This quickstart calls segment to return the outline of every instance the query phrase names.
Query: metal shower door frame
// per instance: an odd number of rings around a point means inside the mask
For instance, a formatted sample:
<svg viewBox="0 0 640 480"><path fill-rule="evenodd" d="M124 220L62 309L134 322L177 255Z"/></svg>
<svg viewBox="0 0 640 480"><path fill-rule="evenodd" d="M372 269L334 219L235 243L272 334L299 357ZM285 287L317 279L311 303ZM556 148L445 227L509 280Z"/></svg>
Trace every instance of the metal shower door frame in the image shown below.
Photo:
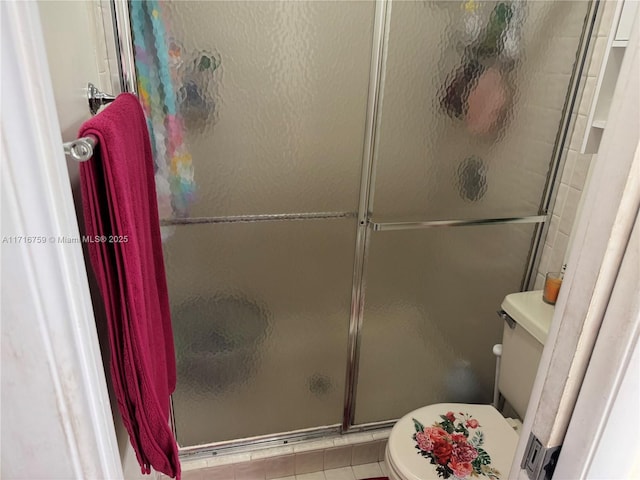
<svg viewBox="0 0 640 480"><path fill-rule="evenodd" d="M541 254L541 245L547 231L560 181L560 175L566 154L565 149L571 128L571 114L578 98L578 91L600 0L591 0L581 38L553 151L549 174L537 216L415 222L397 222L379 223L372 220L373 201L375 192L375 155L385 62L392 4L392 0L375 0L375 7L371 62L358 212L318 212L268 215L245 215L234 217L203 217L187 219L163 219L161 224L226 223L295 220L312 220L357 217L357 225L348 338L345 392L342 419L340 424L188 447L180 447L180 455L192 455L215 451L220 452L245 450L259 446L279 445L322 437L333 434L377 429L391 426L396 421L392 420L358 425L354 424L366 284L367 255L373 232L389 230L399 230L513 223L532 223L537 224L532 240L527 269L523 276L521 289L532 288ZM111 6L121 91L137 94L137 84L128 0L108 0ZM171 409L171 423L175 433L173 403Z"/></svg>
<svg viewBox="0 0 640 480"><path fill-rule="evenodd" d="M359 425L355 425L355 412L365 298L368 251L373 232L408 230L432 228L520 223L536 224L527 261L527 267L521 282L521 290L532 289L541 255L541 246L546 235L559 187L566 154L565 149L571 130L571 117L578 98L580 83L587 59L587 55L600 0L590 1L576 55L576 59L568 87L559 127L556 135L549 172L537 215L517 217L462 220L457 219L407 222L376 222L372 219L375 190L375 155L378 127L378 117L382 101L382 89L384 82L384 69L393 0L377 0L372 43L372 55L359 206L358 217L358 227L354 265L351 312L349 332L348 360L343 418L341 432L369 430L391 426L396 420L374 422Z"/></svg>

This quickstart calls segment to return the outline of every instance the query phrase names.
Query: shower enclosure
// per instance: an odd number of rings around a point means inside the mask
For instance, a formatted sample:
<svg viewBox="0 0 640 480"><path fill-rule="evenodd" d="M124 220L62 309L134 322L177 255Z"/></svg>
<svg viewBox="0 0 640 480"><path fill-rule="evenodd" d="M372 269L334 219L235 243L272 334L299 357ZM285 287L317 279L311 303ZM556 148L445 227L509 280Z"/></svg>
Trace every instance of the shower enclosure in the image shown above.
<svg viewBox="0 0 640 480"><path fill-rule="evenodd" d="M162 218L165 256L178 362L178 385L173 397L173 423L180 446L188 449L322 434L382 425L419 406L439 402L491 402L494 370L493 345L501 340L502 323L494 314L505 294L528 287L562 155L594 7L585 1L450 1L308 2L162 2L150 14L162 19L185 144L192 158L196 196L187 211ZM158 36L157 23L132 17L134 35ZM154 63L138 50L136 60L139 79Z"/></svg>

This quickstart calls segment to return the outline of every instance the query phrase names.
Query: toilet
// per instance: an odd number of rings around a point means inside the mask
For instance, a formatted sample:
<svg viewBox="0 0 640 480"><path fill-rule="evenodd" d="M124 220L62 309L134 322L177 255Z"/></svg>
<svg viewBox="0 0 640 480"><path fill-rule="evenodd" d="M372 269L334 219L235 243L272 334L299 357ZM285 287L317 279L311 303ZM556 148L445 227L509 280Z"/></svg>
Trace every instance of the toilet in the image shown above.
<svg viewBox="0 0 640 480"><path fill-rule="evenodd" d="M514 426L516 422L505 418L493 405L485 405L454 403L441 403L426 406L408 413L395 424L389 436L385 457L390 480L424 480L448 478L455 479L507 479L519 438ZM542 301L542 291L533 291L507 295L501 306L500 316L505 319L503 334L502 353L498 378L498 389L520 418L524 417L554 309Z"/></svg>

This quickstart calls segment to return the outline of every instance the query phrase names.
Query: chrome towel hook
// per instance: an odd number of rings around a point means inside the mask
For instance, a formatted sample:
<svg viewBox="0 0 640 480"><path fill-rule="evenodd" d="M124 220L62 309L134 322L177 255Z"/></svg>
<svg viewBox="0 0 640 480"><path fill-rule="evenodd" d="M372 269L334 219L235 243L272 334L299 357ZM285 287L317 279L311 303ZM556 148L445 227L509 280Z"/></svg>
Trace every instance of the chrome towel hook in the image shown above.
<svg viewBox="0 0 640 480"><path fill-rule="evenodd" d="M87 92L89 107L90 111L92 115L96 115L100 107L112 102L117 98L113 95L105 94L96 88L92 83L88 83L88 94Z"/></svg>

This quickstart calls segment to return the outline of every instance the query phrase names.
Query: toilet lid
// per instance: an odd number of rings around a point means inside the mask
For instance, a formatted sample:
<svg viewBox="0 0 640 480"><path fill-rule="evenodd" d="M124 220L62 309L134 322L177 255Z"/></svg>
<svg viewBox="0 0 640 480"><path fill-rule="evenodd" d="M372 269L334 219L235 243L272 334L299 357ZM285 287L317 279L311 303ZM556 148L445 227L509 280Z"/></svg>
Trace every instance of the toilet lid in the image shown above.
<svg viewBox="0 0 640 480"><path fill-rule="evenodd" d="M401 418L392 429L388 442L388 459L391 468L405 480L423 480L445 478L458 479L473 478L479 480L507 479L519 437L501 414L493 406L453 403L445 403L431 405L415 410Z"/></svg>

